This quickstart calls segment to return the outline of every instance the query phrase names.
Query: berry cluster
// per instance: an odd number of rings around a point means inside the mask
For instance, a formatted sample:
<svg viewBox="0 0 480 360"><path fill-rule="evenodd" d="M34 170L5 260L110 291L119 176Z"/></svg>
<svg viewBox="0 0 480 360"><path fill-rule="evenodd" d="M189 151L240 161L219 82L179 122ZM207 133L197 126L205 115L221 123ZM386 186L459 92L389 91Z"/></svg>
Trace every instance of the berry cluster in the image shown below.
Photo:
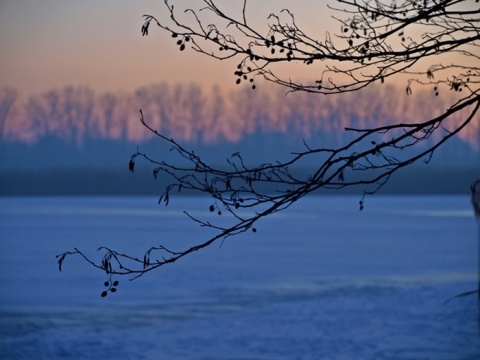
<svg viewBox="0 0 480 360"><path fill-rule="evenodd" d="M236 83L237 85L241 83L242 80L248 80L251 84L252 82L252 89L256 89L256 85L254 83L254 77L248 78L248 74L252 72L252 68L247 66L244 72L244 66L241 64L240 63L237 67L237 71L234 72L234 76L235 75L238 77L236 81Z"/></svg>
<svg viewBox="0 0 480 360"><path fill-rule="evenodd" d="M178 39L176 43L179 47L180 52L181 51L184 51L186 47L186 43L190 41L191 40L190 36L186 35L183 35L181 39ZM175 33L172 33L171 37L175 38L179 37L179 34Z"/></svg>
<svg viewBox="0 0 480 360"><path fill-rule="evenodd" d="M119 285L119 281L113 281L109 280L104 282L104 286L109 288L106 290L105 290L101 293L101 297L106 297L108 294L108 292L114 293L118 290L117 289L116 287Z"/></svg>

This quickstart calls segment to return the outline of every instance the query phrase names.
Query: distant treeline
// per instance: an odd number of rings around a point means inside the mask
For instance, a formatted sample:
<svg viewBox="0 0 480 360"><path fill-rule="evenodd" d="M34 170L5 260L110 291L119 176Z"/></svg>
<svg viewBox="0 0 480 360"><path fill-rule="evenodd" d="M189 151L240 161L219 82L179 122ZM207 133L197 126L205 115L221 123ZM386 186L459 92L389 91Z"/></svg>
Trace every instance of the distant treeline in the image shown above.
<svg viewBox="0 0 480 360"><path fill-rule="evenodd" d="M254 134L281 134L307 140L323 134L323 140L331 143L344 140L346 127L355 128L370 128L393 123L407 123L426 120L439 114L452 104L455 94L445 87L437 97L433 90L426 87L415 89L413 95L407 96L404 90L387 84L370 87L362 91L333 96L322 96L302 92L285 94L285 89L263 85L254 90L247 88L239 88L225 92L216 87L209 89L193 84L161 84L140 88L134 92L112 92L98 94L88 87L70 87L52 90L24 97L14 89L6 88L0 89L0 138L2 142L22 142L35 143L44 138L55 138L80 146L91 140L116 140L139 143L147 141L154 136L139 123L139 109L143 109L147 122L158 131L179 141L194 144L234 143ZM480 121L474 121L460 133L459 138L478 151L480 144Z"/></svg>
<svg viewBox="0 0 480 360"><path fill-rule="evenodd" d="M247 89L225 92L215 87L208 91L197 85L170 85L165 83L142 88L133 93L120 92L97 94L89 88L75 87L53 90L25 97L11 89L0 89L0 195L8 195L127 194L134 195L163 193L167 179L154 180L151 172L154 166L141 161L135 174L128 172L128 161L137 148L158 160L177 161L176 153L170 151L170 146L157 139L139 123L139 109L143 109L146 119L154 128L192 150L204 160L217 166L226 166L226 161L233 153L240 152L247 166L290 159L293 151L305 151L307 145L311 147L336 147L348 138L344 127L361 128L374 127L388 123L424 120L440 113L452 99L452 94L446 90L438 96L426 89L409 96L392 86L384 85L356 93L347 93L340 96L321 96L304 93L285 94L283 89L258 86L256 90ZM405 169L391 179L383 191L391 193L465 193L473 180L479 177L480 149L480 121L473 121L464 131L436 151L430 165ZM316 165L310 161L301 165L306 177ZM363 189L349 189L355 193L362 193Z"/></svg>

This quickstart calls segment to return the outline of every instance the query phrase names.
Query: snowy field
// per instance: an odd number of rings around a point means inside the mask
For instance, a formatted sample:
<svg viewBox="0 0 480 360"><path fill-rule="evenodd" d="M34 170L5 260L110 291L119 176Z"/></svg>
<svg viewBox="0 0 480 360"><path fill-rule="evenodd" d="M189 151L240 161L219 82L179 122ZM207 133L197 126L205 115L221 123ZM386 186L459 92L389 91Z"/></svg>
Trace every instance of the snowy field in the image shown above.
<svg viewBox="0 0 480 360"><path fill-rule="evenodd" d="M77 246L95 257L101 244L141 257L148 246L166 244L179 249L195 238L206 240L208 232L186 218L181 211L187 208L194 215L209 217L209 199L197 197L173 197L169 207L157 206L155 197L70 197L0 198L0 359L339 359L480 359L480 342L476 296L469 296L443 303L457 293L475 289L477 285L477 224L467 196L393 197L377 195L367 199L365 209L358 212L358 196L310 197L258 225L258 231L229 239L132 282L121 278L117 293L100 298L106 275L91 268L79 258L67 258L62 272L58 271L55 255Z"/></svg>

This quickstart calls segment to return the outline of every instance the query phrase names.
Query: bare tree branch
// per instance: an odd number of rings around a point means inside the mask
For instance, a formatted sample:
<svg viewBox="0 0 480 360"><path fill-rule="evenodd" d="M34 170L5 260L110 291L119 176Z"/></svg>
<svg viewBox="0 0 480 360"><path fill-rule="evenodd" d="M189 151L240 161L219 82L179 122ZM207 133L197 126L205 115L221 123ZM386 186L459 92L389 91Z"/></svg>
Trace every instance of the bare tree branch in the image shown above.
<svg viewBox="0 0 480 360"><path fill-rule="evenodd" d="M101 263L95 263L78 249L58 255L60 268L67 255L78 254L94 267L101 269L108 275L129 275L134 279L228 237L251 231L256 232L257 223L265 217L286 209L303 197L321 189L339 189L358 186L363 187L363 195L359 205L363 209L365 196L376 193L397 171L418 161L429 162L436 150L472 122L478 121L480 72L480 33L479 29L480 15L477 2L456 0L391 2L346 0L337 1L338 7L329 7L347 18L337 18L342 33L333 36L327 33L322 41L308 34L297 25L293 12L287 9L272 14L267 18L268 31L264 33L250 25L247 18L247 0L243 1L240 15L227 14L212 0L204 0L202 8L184 10L192 19L186 22L180 19L173 5L165 0L171 23L163 23L152 15L146 15L142 33L146 36L152 22L175 38L180 51L190 49L218 60L237 59L237 67L234 73L237 85L246 82L255 90L257 78L285 87L288 93L298 91L330 95L355 91L397 76L406 76L406 94L414 95L413 85L433 87L435 95L444 90L451 91L457 95L441 114L424 119L418 118L372 128L344 128L353 138L339 148L322 148L305 144L305 151L293 153L289 161L247 166L240 153L232 154L224 168L215 167L202 160L200 156L157 131L140 110L140 122L162 141L168 143L179 158L178 163L159 160L139 151L131 156L129 170L134 172L136 162L140 158L152 164L154 176L168 177L172 180L158 201L167 205L173 193L185 189L209 195L212 200L209 211L227 215L228 225L221 225L184 213L200 226L213 230L216 234L186 249L174 250L159 246L148 249L142 259L107 248L99 248L105 254ZM312 71L312 78L303 82L282 71L278 71L276 65L283 63L319 64L320 71ZM306 160L318 166L307 178L298 174L294 167ZM203 15L206 11L215 17L215 23L208 23Z"/></svg>

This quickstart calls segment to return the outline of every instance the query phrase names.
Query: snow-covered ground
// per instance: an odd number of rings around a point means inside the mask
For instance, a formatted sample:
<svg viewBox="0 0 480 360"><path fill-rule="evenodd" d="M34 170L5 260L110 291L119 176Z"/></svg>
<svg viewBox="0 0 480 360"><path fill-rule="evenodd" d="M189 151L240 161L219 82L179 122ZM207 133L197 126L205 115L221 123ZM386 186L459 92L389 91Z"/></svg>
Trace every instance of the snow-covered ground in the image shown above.
<svg viewBox="0 0 480 360"><path fill-rule="evenodd" d="M193 239L207 239L207 231L187 219L182 213L185 208L195 215L210 217L208 199L197 197L174 197L168 207L158 206L154 197L68 197L0 198L0 359L378 359L474 359L480 357L480 343L476 296L458 298L444 305L445 300L461 292L475 289L477 285L477 225L467 196L441 197L376 197L368 198L364 211L358 212L358 196L310 197L259 224L257 232L231 238L132 282L121 278L117 293L100 298L106 275L91 268L79 258L67 258L62 272L58 271L55 255L76 246L96 257L98 246L105 245L140 256L149 246L164 244L180 249Z"/></svg>

